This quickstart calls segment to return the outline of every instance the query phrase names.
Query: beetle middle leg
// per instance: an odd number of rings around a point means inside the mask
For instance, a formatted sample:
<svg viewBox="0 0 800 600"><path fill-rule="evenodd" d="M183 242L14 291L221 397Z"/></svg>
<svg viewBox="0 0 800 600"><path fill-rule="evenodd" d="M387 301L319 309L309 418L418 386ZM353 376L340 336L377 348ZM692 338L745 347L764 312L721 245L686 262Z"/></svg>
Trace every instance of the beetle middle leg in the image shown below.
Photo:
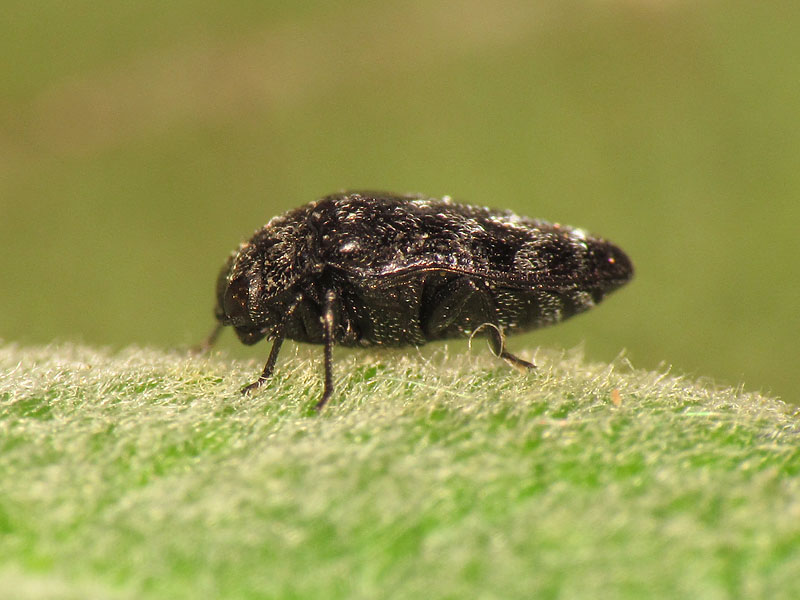
<svg viewBox="0 0 800 600"><path fill-rule="evenodd" d="M333 393L332 354L334 342L335 315L334 306L336 299L336 294L331 290L327 290L325 298L324 311L321 319L323 324L324 346L324 371L325 369L323 394L321 398L314 407L318 412L323 408Z"/></svg>
<svg viewBox="0 0 800 600"><path fill-rule="evenodd" d="M535 368L534 364L518 357L506 350L504 341L505 337L497 319L497 311L488 287L477 283L468 277L460 277L448 283L430 300L434 305L424 320L423 329L432 340L442 337L449 328L456 327L462 331L471 326L475 332L482 326L487 326L489 330L489 341L494 354L516 368L529 369Z"/></svg>

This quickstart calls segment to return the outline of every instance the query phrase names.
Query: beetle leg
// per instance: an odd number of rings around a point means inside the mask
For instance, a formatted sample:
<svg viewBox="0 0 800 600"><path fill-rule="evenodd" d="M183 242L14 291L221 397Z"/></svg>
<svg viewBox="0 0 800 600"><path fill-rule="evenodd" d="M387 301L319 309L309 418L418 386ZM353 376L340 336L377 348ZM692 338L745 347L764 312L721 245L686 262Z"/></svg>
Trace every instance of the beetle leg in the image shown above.
<svg viewBox="0 0 800 600"><path fill-rule="evenodd" d="M537 368L534 364L518 357L505 350L504 337L499 327L490 326L489 340L494 354L505 361L512 366L521 370Z"/></svg>
<svg viewBox="0 0 800 600"><path fill-rule="evenodd" d="M201 343L191 347L188 352L193 355L199 355L204 354L209 351L219 337L219 335L223 328L222 323L217 323L209 335Z"/></svg>
<svg viewBox="0 0 800 600"><path fill-rule="evenodd" d="M449 284L446 292L438 300L437 306L426 324L426 332L433 337L439 331L443 331L464 316L464 311L475 311L471 316L489 329L489 341L494 354L516 368L525 369L535 368L535 365L508 352L505 348L503 331L497 321L497 312L488 287L480 284L469 278L463 277Z"/></svg>
<svg viewBox="0 0 800 600"><path fill-rule="evenodd" d="M496 310L488 289L485 286L484 289L478 291L478 295L481 299L487 317L491 315L489 336L489 340L493 353L513 367L523 371L536 368L534 364L518 357L505 349L505 335L502 329L497 322L496 317Z"/></svg>
<svg viewBox="0 0 800 600"><path fill-rule="evenodd" d="M266 363L262 373L256 381L242 388L241 393L243 394L247 394L251 391L260 387L272 374L284 337L282 332L274 339L272 347Z"/></svg>
<svg viewBox="0 0 800 600"><path fill-rule="evenodd" d="M325 299L324 312L322 318L324 341L324 387L322 397L314 407L316 411L320 411L328 401L333 393L332 353L333 349L335 320L334 305L336 299L336 295L334 291L328 289Z"/></svg>
<svg viewBox="0 0 800 600"><path fill-rule="evenodd" d="M282 343L285 337L285 332L287 324L292 315L302 300L302 296L298 296L294 303L288 309L282 321L279 329L274 339L272 347L262 373L256 381L242 388L241 393L246 395L253 390L258 388L269 379L274 369Z"/></svg>

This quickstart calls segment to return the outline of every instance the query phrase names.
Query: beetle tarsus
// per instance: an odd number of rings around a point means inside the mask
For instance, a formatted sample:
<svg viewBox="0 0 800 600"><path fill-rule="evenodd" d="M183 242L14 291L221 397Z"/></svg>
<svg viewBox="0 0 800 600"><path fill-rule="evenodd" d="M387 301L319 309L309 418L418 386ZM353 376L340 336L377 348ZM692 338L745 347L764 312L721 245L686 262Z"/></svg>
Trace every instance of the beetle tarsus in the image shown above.
<svg viewBox="0 0 800 600"><path fill-rule="evenodd" d="M259 388L266 380L266 378L259 378L258 380L252 383L245 386L240 390L242 395L248 395L252 391Z"/></svg>

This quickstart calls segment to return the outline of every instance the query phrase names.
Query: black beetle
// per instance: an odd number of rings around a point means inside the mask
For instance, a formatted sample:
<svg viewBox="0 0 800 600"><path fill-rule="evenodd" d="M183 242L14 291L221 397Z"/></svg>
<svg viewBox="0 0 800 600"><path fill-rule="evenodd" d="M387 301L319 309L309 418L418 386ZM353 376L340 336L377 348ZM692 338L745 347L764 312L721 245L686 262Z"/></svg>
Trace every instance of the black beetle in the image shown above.
<svg viewBox="0 0 800 600"><path fill-rule="evenodd" d="M604 239L589 236L582 230L519 216L511 212L461 204L445 199L364 191L332 194L272 219L230 255L219 276L216 289L218 325L203 346L210 347L223 326L232 324L241 342L251 345L266 337L274 342L260 378L242 390L243 394L260 386L271 376L284 338L324 345L325 390L315 409L320 410L333 394L332 351L334 344L353 347L422 345L430 341L468 336L485 331L495 354L513 365L532 369L534 365L509 353L504 346L505 335L553 324L593 307L608 293L628 282L633 274L632 263L622 250Z"/></svg>

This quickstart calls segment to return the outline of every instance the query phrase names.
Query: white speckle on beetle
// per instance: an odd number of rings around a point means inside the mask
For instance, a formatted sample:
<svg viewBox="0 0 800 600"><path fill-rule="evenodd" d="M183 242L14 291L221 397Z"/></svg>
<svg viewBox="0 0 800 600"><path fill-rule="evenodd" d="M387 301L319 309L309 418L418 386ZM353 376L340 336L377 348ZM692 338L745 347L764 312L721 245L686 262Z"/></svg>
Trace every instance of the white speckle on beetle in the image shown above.
<svg viewBox="0 0 800 600"><path fill-rule="evenodd" d="M339 248L340 253L344 254L357 252L360 248L360 245L358 241L354 239L344 242Z"/></svg>

